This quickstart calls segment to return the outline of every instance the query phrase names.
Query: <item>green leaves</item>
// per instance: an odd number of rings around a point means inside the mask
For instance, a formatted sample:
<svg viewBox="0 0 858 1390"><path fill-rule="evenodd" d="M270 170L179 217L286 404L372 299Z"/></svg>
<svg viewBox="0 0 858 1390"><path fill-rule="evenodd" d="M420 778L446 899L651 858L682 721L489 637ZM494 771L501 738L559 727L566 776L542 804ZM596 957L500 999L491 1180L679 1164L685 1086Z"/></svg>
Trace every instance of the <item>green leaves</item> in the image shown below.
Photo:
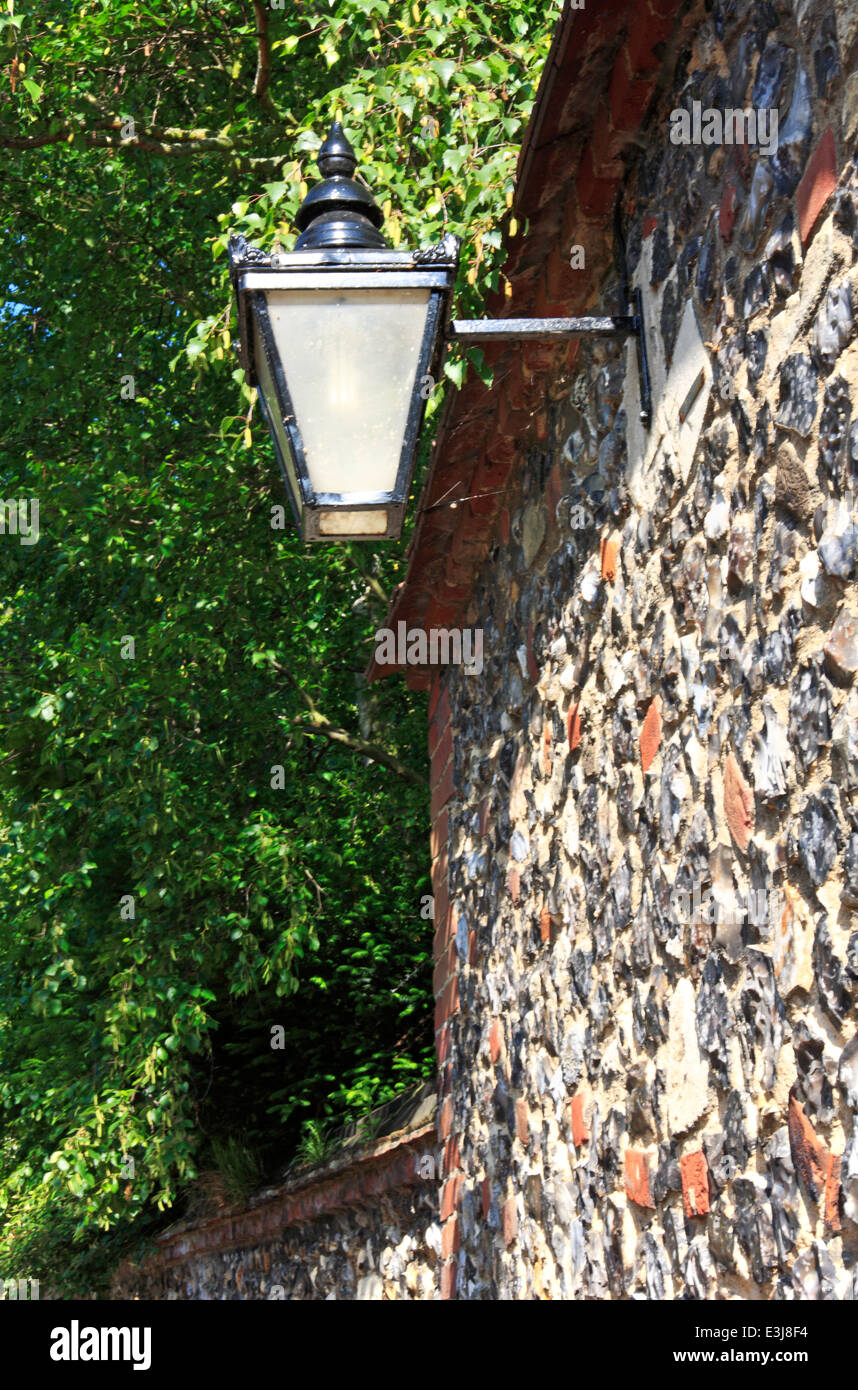
<svg viewBox="0 0 858 1390"><path fill-rule="evenodd" d="M432 1070L431 924L419 915L428 886L427 793L311 729L309 703L336 728L361 734L422 774L426 703L396 680L365 687L362 677L388 594L400 579L403 547L309 549L271 525L271 505L286 502L257 408L231 352L236 330L224 254L229 227L266 246L291 243L293 220L332 114L340 113L379 203L390 202L386 234L426 246L450 229L466 238L456 313L477 316L500 251L517 150L557 9L525 0L513 8L346 0L270 11L272 113L253 91L258 56L251 7L198 8L191 26L176 6L147 11L145 38L133 5L77 6L46 0L25 17L0 13L0 45L25 64L14 99L0 111L0 141L35 132L60 137L31 151L3 148L1 273L22 309L0 312L0 426L7 477L0 495L40 498L42 532L36 546L0 545L0 1277L26 1270L72 1293L99 1287L128 1244L179 1212L214 1143L240 1131L273 1171L290 1155L307 1116L332 1124L365 1111ZM477 352L446 363L449 390L485 365ZM187 149L197 129L235 143L233 153ZM132 117L139 142L125 145L112 122ZM273 1025L284 1028L284 1049L269 1046ZM134 1155L135 1177L121 1176L125 1154Z"/></svg>
<svg viewBox="0 0 858 1390"><path fill-rule="evenodd" d="M442 85L446 89L449 85L450 80L456 69L456 63L451 59L442 59L438 60L434 60L430 63L430 67L439 75Z"/></svg>

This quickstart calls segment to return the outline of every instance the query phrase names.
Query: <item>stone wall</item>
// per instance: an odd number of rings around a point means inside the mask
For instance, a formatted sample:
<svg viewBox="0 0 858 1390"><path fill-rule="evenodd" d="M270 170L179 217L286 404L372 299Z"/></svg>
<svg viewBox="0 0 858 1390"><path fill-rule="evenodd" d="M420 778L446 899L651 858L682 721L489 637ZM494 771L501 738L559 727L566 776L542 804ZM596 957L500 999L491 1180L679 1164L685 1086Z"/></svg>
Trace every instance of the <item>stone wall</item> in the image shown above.
<svg viewBox="0 0 858 1390"><path fill-rule="evenodd" d="M245 1208L201 1220L181 1222L157 1238L157 1251L139 1264L126 1263L117 1270L110 1297L168 1300L431 1300L438 1297L438 1272L441 1243L435 1153L434 1096L429 1088L422 1088L407 1129L355 1151L348 1151L257 1194Z"/></svg>
<svg viewBox="0 0 858 1390"><path fill-rule="evenodd" d="M465 1298L851 1298L858 1295L858 1047L855 1003L858 990L858 650L855 506L858 478L856 287L858 195L854 10L806 0L797 5L747 2L687 13L658 96L621 182L632 276L644 293L653 375L655 416L649 431L638 422L636 349L582 346L573 369L551 349L541 361L537 449L532 424L516 430L516 387L504 383L495 417L508 420L510 484L462 621L484 631L485 668L479 677L454 668L435 679L430 701L436 912L436 987L442 1098L444 1295ZM742 146L672 144L669 113L702 108L777 107L778 153ZM589 250L570 187L543 220ZM603 281L602 310L615 309L616 271Z"/></svg>

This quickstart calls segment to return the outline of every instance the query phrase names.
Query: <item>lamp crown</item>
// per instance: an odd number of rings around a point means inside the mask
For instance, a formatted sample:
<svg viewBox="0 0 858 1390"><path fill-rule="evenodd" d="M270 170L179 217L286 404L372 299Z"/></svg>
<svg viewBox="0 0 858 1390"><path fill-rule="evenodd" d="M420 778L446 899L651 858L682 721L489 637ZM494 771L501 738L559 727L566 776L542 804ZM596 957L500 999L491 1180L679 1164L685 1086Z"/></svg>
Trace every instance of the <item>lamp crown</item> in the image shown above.
<svg viewBox="0 0 858 1390"><path fill-rule="evenodd" d="M357 165L357 159L340 123L336 120L332 122L329 134L320 148L317 161L320 172L325 179L340 174L350 179Z"/></svg>
<svg viewBox="0 0 858 1390"><path fill-rule="evenodd" d="M339 122L334 121L318 155L318 164L323 179L310 189L294 217L300 234L294 249L373 249L386 247L387 243L379 230L384 217L369 190L356 182L352 176L357 164L356 156Z"/></svg>

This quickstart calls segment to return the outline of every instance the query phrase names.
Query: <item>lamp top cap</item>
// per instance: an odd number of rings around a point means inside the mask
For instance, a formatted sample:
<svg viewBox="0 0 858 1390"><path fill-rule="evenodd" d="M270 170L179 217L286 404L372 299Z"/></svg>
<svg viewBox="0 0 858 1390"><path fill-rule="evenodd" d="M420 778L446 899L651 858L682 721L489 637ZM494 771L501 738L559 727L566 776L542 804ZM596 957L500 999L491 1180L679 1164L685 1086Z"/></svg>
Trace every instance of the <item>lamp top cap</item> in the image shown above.
<svg viewBox="0 0 858 1390"><path fill-rule="evenodd" d="M350 143L347 138L340 122L334 120L327 137L319 150L317 160L319 169L324 179L340 174L350 178L357 165L357 159Z"/></svg>

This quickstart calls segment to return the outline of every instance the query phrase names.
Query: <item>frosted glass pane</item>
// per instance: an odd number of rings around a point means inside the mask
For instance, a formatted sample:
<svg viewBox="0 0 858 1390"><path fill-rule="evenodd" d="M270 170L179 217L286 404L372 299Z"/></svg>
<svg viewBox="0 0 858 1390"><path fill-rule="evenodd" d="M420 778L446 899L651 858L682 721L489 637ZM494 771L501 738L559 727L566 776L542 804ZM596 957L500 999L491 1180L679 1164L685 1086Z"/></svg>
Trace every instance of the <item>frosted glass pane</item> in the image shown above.
<svg viewBox="0 0 858 1390"><path fill-rule="evenodd" d="M388 525L388 513L386 509L353 511L349 510L331 510L319 509L319 534L334 536L341 535L351 536L358 535L384 535Z"/></svg>
<svg viewBox="0 0 858 1390"><path fill-rule="evenodd" d="M390 491L395 483L418 364L430 294L428 289L392 290L271 291L268 296L269 315L304 446L313 491L333 493Z"/></svg>

